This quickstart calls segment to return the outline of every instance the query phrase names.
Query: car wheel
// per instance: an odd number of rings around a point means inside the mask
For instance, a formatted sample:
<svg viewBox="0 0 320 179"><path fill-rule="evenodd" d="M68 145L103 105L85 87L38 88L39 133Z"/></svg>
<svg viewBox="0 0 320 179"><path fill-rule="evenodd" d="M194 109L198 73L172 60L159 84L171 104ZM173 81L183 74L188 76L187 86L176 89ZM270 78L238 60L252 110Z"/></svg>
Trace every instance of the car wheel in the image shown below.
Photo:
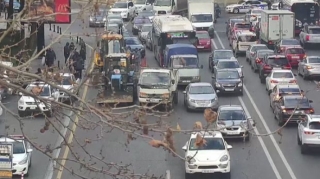
<svg viewBox="0 0 320 179"><path fill-rule="evenodd" d="M308 150L308 147L307 146L302 144L300 147L301 154L307 154Z"/></svg>
<svg viewBox="0 0 320 179"><path fill-rule="evenodd" d="M297 143L300 147L302 144L302 143L299 137L299 134L297 132Z"/></svg>
<svg viewBox="0 0 320 179"><path fill-rule="evenodd" d="M239 14L239 9L235 8L233 11L233 13L237 14L238 12Z"/></svg>
<svg viewBox="0 0 320 179"><path fill-rule="evenodd" d="M23 111L18 111L19 118L20 117L25 117L26 115L27 114Z"/></svg>

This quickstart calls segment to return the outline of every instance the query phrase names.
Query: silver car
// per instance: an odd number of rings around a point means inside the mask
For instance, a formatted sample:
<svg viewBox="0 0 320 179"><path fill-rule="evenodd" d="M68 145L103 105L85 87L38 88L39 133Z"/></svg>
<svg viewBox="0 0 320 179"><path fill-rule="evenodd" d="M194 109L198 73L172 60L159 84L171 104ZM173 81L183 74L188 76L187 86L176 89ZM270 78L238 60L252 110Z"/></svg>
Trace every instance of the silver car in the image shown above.
<svg viewBox="0 0 320 179"><path fill-rule="evenodd" d="M104 27L105 25L106 19L107 21L106 16L106 12L107 14L106 10L102 9L101 9L97 12L92 13L89 17L89 27Z"/></svg>
<svg viewBox="0 0 320 179"><path fill-rule="evenodd" d="M122 19L118 19L114 18L115 19L107 19L107 24L117 24L122 27L124 22L123 21Z"/></svg>
<svg viewBox="0 0 320 179"><path fill-rule="evenodd" d="M139 33L138 31L138 35L139 39L142 43L146 43L147 39L147 36L150 31L152 31L152 24L144 24L144 26L143 24Z"/></svg>
<svg viewBox="0 0 320 179"><path fill-rule="evenodd" d="M267 51L268 47L266 45L262 44L252 44L254 45L250 45L246 52L246 61L249 62L250 65L253 58L254 58L257 51L258 50L264 50L266 49Z"/></svg>
<svg viewBox="0 0 320 179"><path fill-rule="evenodd" d="M237 69L237 70L239 74L239 76L243 78L244 74L243 76L243 69L242 71L243 66L240 66L240 65L237 59L236 58L232 58L230 59L222 60L222 59L218 61L216 65L214 67L214 74L216 74L217 70L224 69Z"/></svg>
<svg viewBox="0 0 320 179"><path fill-rule="evenodd" d="M200 83L191 83L187 86L185 91L183 92L184 94L184 105L187 110L187 111L196 110L203 110L207 108L211 108L215 110L219 107L218 97L213 87L210 83L202 82L198 82Z"/></svg>
<svg viewBox="0 0 320 179"><path fill-rule="evenodd" d="M299 33L300 43L302 44L304 48L307 48L308 45L315 45L320 44L320 26L313 26L305 25L300 34Z"/></svg>
<svg viewBox="0 0 320 179"><path fill-rule="evenodd" d="M107 24L106 26L106 30L109 31L119 34L121 34L120 28L121 29L118 24Z"/></svg>
<svg viewBox="0 0 320 179"><path fill-rule="evenodd" d="M220 131L226 139L227 138L245 138L248 142L250 135L249 130L251 130L251 128L250 121L251 117L248 117L245 112L241 105L222 105L218 108L217 115L218 113L217 120L217 127L221 129Z"/></svg>
<svg viewBox="0 0 320 179"><path fill-rule="evenodd" d="M302 76L305 80L306 79L314 77L320 77L320 56L309 56L304 59L298 64L298 74Z"/></svg>

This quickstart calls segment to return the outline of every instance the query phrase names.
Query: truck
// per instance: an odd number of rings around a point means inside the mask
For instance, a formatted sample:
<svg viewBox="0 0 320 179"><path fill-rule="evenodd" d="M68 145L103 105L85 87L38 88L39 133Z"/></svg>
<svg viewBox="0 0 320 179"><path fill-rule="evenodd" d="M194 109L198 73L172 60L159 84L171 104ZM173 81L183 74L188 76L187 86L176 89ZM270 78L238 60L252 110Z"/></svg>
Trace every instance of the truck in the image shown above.
<svg viewBox="0 0 320 179"><path fill-rule="evenodd" d="M295 38L295 17L294 13L288 10L262 10L261 13L261 22L260 35L259 39L261 44L266 44L270 49L274 49L275 45L275 41L276 42L282 39L291 39Z"/></svg>
<svg viewBox="0 0 320 179"><path fill-rule="evenodd" d="M153 5L153 10L155 10L159 15L162 14L180 14L184 13L188 11L188 5L187 0L156 0Z"/></svg>
<svg viewBox="0 0 320 179"><path fill-rule="evenodd" d="M172 45L167 45L165 50L164 61L165 67L174 71L178 71L179 76L178 81L178 85L187 85L190 83L195 82L199 82L201 81L200 72L200 68L203 68L203 66L199 67L199 62L198 53L196 48L194 45L186 44L170 44Z"/></svg>
<svg viewBox="0 0 320 179"><path fill-rule="evenodd" d="M214 0L188 0L188 17L197 31L208 31L208 33L210 28L210 31L214 31L215 13L215 11ZM212 32L208 34L213 34Z"/></svg>
<svg viewBox="0 0 320 179"><path fill-rule="evenodd" d="M169 69L157 68L145 68L141 69L137 87L137 91L139 104L141 106L151 105L156 106L164 106L168 111L174 108L174 104L178 104L178 91L177 87L178 81L178 71L174 71Z"/></svg>

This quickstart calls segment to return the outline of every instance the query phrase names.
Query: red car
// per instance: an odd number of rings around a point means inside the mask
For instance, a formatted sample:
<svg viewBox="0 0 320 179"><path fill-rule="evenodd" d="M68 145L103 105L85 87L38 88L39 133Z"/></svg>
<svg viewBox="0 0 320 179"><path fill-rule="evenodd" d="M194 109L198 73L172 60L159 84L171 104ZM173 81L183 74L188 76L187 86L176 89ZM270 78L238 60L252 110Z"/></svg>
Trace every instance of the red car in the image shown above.
<svg viewBox="0 0 320 179"><path fill-rule="evenodd" d="M198 37L197 49L202 50L204 50L211 51L212 47L212 44L211 39L208 32L206 31L197 31L196 34L197 39Z"/></svg>
<svg viewBox="0 0 320 179"><path fill-rule="evenodd" d="M283 54L285 55L289 62L292 67L297 67L300 61L301 61L306 58L306 54L304 50L301 46L292 46L285 48L285 50Z"/></svg>

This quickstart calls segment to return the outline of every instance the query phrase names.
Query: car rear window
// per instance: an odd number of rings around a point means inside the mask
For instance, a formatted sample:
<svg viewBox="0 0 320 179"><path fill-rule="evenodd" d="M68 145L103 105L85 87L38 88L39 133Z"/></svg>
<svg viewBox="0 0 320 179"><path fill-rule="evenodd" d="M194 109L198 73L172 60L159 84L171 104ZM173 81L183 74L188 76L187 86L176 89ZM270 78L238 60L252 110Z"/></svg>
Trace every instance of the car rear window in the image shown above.
<svg viewBox="0 0 320 179"><path fill-rule="evenodd" d="M318 122L310 122L309 125L309 129L316 129L320 130L320 123Z"/></svg>
<svg viewBox="0 0 320 179"><path fill-rule="evenodd" d="M320 63L320 58L309 58L309 63Z"/></svg>
<svg viewBox="0 0 320 179"><path fill-rule="evenodd" d="M291 49L287 49L287 53L290 54L303 54L306 52L301 48L289 48Z"/></svg>
<svg viewBox="0 0 320 179"><path fill-rule="evenodd" d="M275 54L272 52L262 52L258 53L258 58L262 58L266 55L269 54L267 55L271 54Z"/></svg>
<svg viewBox="0 0 320 179"><path fill-rule="evenodd" d="M288 60L285 58L269 58L268 60L268 64L271 65L275 66L279 65L280 66L284 66L289 64Z"/></svg>
<svg viewBox="0 0 320 179"><path fill-rule="evenodd" d="M250 24L235 24L235 28L240 29L250 29Z"/></svg>
<svg viewBox="0 0 320 179"><path fill-rule="evenodd" d="M274 72L272 77L275 78L294 78L293 74L290 72Z"/></svg>
<svg viewBox="0 0 320 179"><path fill-rule="evenodd" d="M320 34L320 28L310 28L309 31L310 34Z"/></svg>
<svg viewBox="0 0 320 179"><path fill-rule="evenodd" d="M279 91L280 94L286 94L290 93L295 94L299 94L300 93L300 89L298 88L280 88Z"/></svg>
<svg viewBox="0 0 320 179"><path fill-rule="evenodd" d="M300 42L299 41L295 39L290 39L292 40L286 39L288 40L283 40L282 43L282 45L300 45Z"/></svg>
<svg viewBox="0 0 320 179"><path fill-rule="evenodd" d="M249 35L251 36L245 35L247 36L239 36L239 42L253 42L257 41L257 40L256 36Z"/></svg>

